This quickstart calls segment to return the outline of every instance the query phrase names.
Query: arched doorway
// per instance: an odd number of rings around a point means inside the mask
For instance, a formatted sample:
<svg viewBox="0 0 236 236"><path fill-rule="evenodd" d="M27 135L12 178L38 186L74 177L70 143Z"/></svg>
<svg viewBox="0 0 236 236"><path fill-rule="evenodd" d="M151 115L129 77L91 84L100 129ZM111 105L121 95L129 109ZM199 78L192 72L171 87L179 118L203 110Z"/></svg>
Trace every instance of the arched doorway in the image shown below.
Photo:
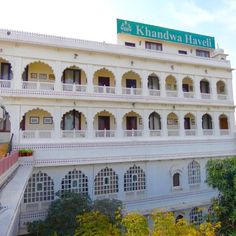
<svg viewBox="0 0 236 236"><path fill-rule="evenodd" d="M26 66L22 75L22 89L39 90L54 90L55 78L54 72L53 71L51 67L46 63L39 61L37 62L33 62L29 64Z"/></svg>
<svg viewBox="0 0 236 236"><path fill-rule="evenodd" d="M10 88L11 86L11 81L13 77L12 68L11 64L6 60L0 57L0 88Z"/></svg>
<svg viewBox="0 0 236 236"><path fill-rule="evenodd" d="M42 109L37 108L29 111L24 114L20 123L20 131L22 139L39 139L52 138L52 134L54 127L53 118L51 114L47 111Z"/></svg>
<svg viewBox="0 0 236 236"><path fill-rule="evenodd" d="M142 94L141 85L141 77L136 73L132 71L130 71L123 74L121 83L122 85L122 94L133 95L140 95Z"/></svg>
<svg viewBox="0 0 236 236"><path fill-rule="evenodd" d="M172 112L168 114L167 119L167 124L168 136L178 136L179 134L179 125L178 116L174 113Z"/></svg>
<svg viewBox="0 0 236 236"><path fill-rule="evenodd" d="M61 125L62 137L65 138L84 138L86 135L86 119L84 115L80 112L74 109L66 113L62 116Z"/></svg>
<svg viewBox="0 0 236 236"><path fill-rule="evenodd" d="M150 136L161 136L161 118L159 114L155 112L152 112L149 116L149 124Z"/></svg>
<svg viewBox="0 0 236 236"><path fill-rule="evenodd" d="M123 118L123 124L124 136L128 137L133 136L142 136L143 125L142 122L142 117L137 113L132 111L127 113L126 113L124 117Z"/></svg>
<svg viewBox="0 0 236 236"><path fill-rule="evenodd" d="M86 81L87 81L85 72L83 70L76 66L72 66L67 68L63 71L62 79L61 77L62 85L63 92L64 91L83 92L86 92Z"/></svg>

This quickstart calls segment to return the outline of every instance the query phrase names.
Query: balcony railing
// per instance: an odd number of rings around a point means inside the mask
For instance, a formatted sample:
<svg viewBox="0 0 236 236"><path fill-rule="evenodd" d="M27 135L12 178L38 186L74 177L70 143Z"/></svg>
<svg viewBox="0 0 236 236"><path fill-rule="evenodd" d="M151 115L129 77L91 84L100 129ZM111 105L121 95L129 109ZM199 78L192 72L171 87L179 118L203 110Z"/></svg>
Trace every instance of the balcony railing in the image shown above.
<svg viewBox="0 0 236 236"><path fill-rule="evenodd" d="M184 98L194 98L194 93L192 92L183 92L184 96Z"/></svg>
<svg viewBox="0 0 236 236"><path fill-rule="evenodd" d="M213 129L203 129L203 135L208 136L214 135L212 134L214 133Z"/></svg>
<svg viewBox="0 0 236 236"><path fill-rule="evenodd" d="M166 93L167 97L177 97L178 95L178 94L177 90L166 90Z"/></svg>
<svg viewBox="0 0 236 236"><path fill-rule="evenodd" d="M210 99L211 98L211 94L209 93L201 93L201 98L204 99Z"/></svg>
<svg viewBox="0 0 236 236"><path fill-rule="evenodd" d="M110 138L111 137L115 137L115 130L109 130L103 129L105 130L96 130L95 133L95 137L106 137Z"/></svg>
<svg viewBox="0 0 236 236"><path fill-rule="evenodd" d="M0 88L4 88L2 89L7 88L11 88L11 80L0 80Z"/></svg>
<svg viewBox="0 0 236 236"><path fill-rule="evenodd" d="M94 86L94 91L95 93L108 94L115 94L115 87L105 86Z"/></svg>
<svg viewBox="0 0 236 236"><path fill-rule="evenodd" d="M131 129L133 130L124 130L124 136L127 137L133 137L142 136L142 132L144 131L140 130L137 130Z"/></svg>
<svg viewBox="0 0 236 236"><path fill-rule="evenodd" d="M156 136L154 137L158 136L161 136L161 130L150 130L150 136L152 137Z"/></svg>
<svg viewBox="0 0 236 236"><path fill-rule="evenodd" d="M76 84L71 84L63 83L62 86L62 90L64 91L79 92L86 92L87 88L87 87L86 85Z"/></svg>
<svg viewBox="0 0 236 236"><path fill-rule="evenodd" d="M61 133L61 137L64 138L85 138L86 136L86 130L62 130Z"/></svg>
<svg viewBox="0 0 236 236"><path fill-rule="evenodd" d="M152 96L160 96L160 90L153 89L149 89L149 95Z"/></svg>
<svg viewBox="0 0 236 236"><path fill-rule="evenodd" d="M142 93L142 89L140 88L122 88L122 94L129 95L141 95Z"/></svg>
<svg viewBox="0 0 236 236"><path fill-rule="evenodd" d="M22 89L37 90L54 90L54 83L47 82L31 81L22 81Z"/></svg>
<svg viewBox="0 0 236 236"><path fill-rule="evenodd" d="M185 135L188 136L196 136L196 129L185 129Z"/></svg>
<svg viewBox="0 0 236 236"><path fill-rule="evenodd" d="M229 135L229 129L220 129L220 135Z"/></svg>
<svg viewBox="0 0 236 236"><path fill-rule="evenodd" d="M19 157L18 152L12 152L12 153L1 159L0 160L0 177L3 174L12 166L18 161Z"/></svg>
<svg viewBox="0 0 236 236"><path fill-rule="evenodd" d="M179 136L179 129L168 129L168 136Z"/></svg>
<svg viewBox="0 0 236 236"><path fill-rule="evenodd" d="M218 94L217 96L219 100L227 100L227 95L225 94Z"/></svg>
<svg viewBox="0 0 236 236"><path fill-rule="evenodd" d="M21 130L21 135L22 139L45 139L52 138L52 130L23 130L22 132Z"/></svg>

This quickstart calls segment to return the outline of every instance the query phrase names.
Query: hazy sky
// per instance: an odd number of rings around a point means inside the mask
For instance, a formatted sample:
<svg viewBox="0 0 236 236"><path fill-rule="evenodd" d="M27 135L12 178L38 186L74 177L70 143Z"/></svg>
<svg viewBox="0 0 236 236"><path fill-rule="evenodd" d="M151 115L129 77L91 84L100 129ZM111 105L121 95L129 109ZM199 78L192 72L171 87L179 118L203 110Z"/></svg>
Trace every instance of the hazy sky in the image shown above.
<svg viewBox="0 0 236 236"><path fill-rule="evenodd" d="M156 25L203 34L215 37L216 42L229 56L233 68L236 68L236 0L145 0L68 0L42 0L38 1L30 0L1 0L0 28L41 33L99 41L104 41L112 43L116 43L116 19L119 18ZM234 83L234 89L236 87L236 83ZM236 99L236 88L235 90L235 97ZM234 71L234 78L236 73Z"/></svg>

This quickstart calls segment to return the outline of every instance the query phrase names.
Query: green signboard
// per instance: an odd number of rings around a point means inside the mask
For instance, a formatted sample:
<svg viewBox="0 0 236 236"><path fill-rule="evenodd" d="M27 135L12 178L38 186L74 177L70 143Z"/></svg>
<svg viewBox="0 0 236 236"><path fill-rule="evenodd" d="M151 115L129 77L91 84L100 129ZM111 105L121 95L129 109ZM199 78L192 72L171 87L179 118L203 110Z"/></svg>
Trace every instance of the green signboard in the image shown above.
<svg viewBox="0 0 236 236"><path fill-rule="evenodd" d="M215 42L214 37L207 36L198 34L181 31L165 28L157 26L149 25L125 20L117 19L117 33L129 34L131 35L148 38L157 40L161 40L166 41L178 43L190 45L198 47L210 48L214 49L215 47Z"/></svg>

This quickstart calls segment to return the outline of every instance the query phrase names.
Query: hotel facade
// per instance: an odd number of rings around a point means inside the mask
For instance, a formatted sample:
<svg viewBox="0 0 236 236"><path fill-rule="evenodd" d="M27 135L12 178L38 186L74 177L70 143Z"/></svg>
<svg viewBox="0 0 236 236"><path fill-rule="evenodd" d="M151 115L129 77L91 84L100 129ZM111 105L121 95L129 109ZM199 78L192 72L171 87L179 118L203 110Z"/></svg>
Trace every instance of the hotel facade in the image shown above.
<svg viewBox="0 0 236 236"><path fill-rule="evenodd" d="M3 221L7 235L14 235L26 232L26 222L45 218L48 206L56 197L55 192L72 191L88 194L92 199L113 198L123 200L125 211L138 211L147 216L153 209L160 209L164 211L173 211L176 217L186 217L191 223L200 224L204 215L211 210L210 203L212 197L217 196L217 192L209 187L206 182L206 164L209 159L229 157L236 154L234 131L234 110L231 66L223 49L215 48L214 38L207 36L117 19L117 45L112 44L14 31L0 30L0 93L4 109L4 118L0 122L0 141L9 140L13 133L13 150L33 149L33 156L21 157L14 166L0 178L1 183L6 182L0 201L4 208L0 214L0 226ZM8 200L7 188L11 189Z"/></svg>

